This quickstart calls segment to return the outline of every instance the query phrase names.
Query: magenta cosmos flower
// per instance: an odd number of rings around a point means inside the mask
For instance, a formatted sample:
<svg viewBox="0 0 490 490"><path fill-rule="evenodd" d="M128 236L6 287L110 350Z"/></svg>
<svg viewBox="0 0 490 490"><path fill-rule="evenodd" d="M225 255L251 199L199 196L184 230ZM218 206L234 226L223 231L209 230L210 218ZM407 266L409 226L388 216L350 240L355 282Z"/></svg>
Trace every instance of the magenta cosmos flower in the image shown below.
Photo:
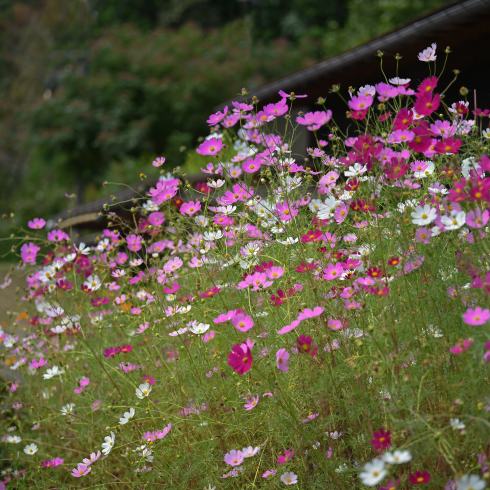
<svg viewBox="0 0 490 490"><path fill-rule="evenodd" d="M464 322L469 325L481 325L487 322L490 318L490 313L488 309L483 309L477 306L474 310L470 308L462 315Z"/></svg>
<svg viewBox="0 0 490 490"><path fill-rule="evenodd" d="M423 472L417 471L413 474L409 475L409 482L413 484L421 484L430 482L431 478L431 474L424 470Z"/></svg>
<svg viewBox="0 0 490 490"><path fill-rule="evenodd" d="M278 350L276 354L276 358L277 368L282 371L284 371L284 372L289 370L289 364L288 360L290 357L290 355L285 348L282 349Z"/></svg>
<svg viewBox="0 0 490 490"><path fill-rule="evenodd" d="M465 351L472 345L473 341L473 339L463 339L462 342L458 342L455 346L455 347L449 349L450 352L454 354L458 355Z"/></svg>
<svg viewBox="0 0 490 490"><path fill-rule="evenodd" d="M374 433L373 436L374 437L371 443L373 446L374 450L384 450L391 446L391 431L385 431L382 427L379 431Z"/></svg>
<svg viewBox="0 0 490 490"><path fill-rule="evenodd" d="M317 346L313 346L313 339L308 336L302 335L298 337L297 342L299 346L299 352L305 354L310 354L312 357L316 355L318 348Z"/></svg>
<svg viewBox="0 0 490 490"><path fill-rule="evenodd" d="M230 452L224 455L224 462L232 466L237 466L241 464L243 462L244 456L242 452L238 450L231 450Z"/></svg>
<svg viewBox="0 0 490 490"><path fill-rule="evenodd" d="M228 359L228 363L234 370L240 374L244 374L249 371L253 360L251 352L248 346L244 343L233 346L232 351L229 355Z"/></svg>
<svg viewBox="0 0 490 490"><path fill-rule="evenodd" d="M278 465L282 465L288 462L294 458L294 447L291 451L287 450L285 451L285 455L280 455L276 461L276 462Z"/></svg>
<svg viewBox="0 0 490 490"><path fill-rule="evenodd" d="M210 139L203 142L195 152L205 155L215 155L223 148L223 143L221 139L214 138L210 138Z"/></svg>

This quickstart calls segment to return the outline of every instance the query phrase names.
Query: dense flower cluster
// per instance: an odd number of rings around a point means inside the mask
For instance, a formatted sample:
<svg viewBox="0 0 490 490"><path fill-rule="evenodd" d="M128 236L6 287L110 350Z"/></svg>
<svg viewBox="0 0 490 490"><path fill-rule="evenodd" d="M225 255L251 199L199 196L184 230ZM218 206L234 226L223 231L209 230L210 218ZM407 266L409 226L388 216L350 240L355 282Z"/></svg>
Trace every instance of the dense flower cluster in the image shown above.
<svg viewBox="0 0 490 490"><path fill-rule="evenodd" d="M146 196L135 203L130 221L106 208L109 225L91 245L73 243L66 231L56 228L43 235L45 220L37 217L28 223L30 230L15 249L28 272L22 306L31 331L22 337L13 321L9 332L0 332L10 369L24 373L5 390L4 443L13 449L25 439L24 458L39 458L39 469L14 470L29 483L44 478L46 466L55 468L49 477L61 487L73 477L86 479L87 486L165 482L170 488L257 486L257 477L267 489L283 487L344 489L379 486L382 490L430 484L435 488L476 490L486 488L490 401L486 367L490 360L490 341L488 336L490 280L489 248L490 162L483 123L489 112L475 107L473 120L467 99L448 105L435 72L436 45L418 54L430 66L431 74L418 85L397 77L347 92L349 132L344 133L321 98L322 109L292 117L295 100L307 96L279 91L279 101L260 108L256 100L235 103L207 119L212 132L198 147L207 181L192 187L178 169L160 176ZM302 158L297 157L294 139L304 125L313 144ZM285 119L285 131L275 132L279 118ZM153 160L153 168L165 164L164 157ZM13 457L12 464L21 466L22 458Z"/></svg>

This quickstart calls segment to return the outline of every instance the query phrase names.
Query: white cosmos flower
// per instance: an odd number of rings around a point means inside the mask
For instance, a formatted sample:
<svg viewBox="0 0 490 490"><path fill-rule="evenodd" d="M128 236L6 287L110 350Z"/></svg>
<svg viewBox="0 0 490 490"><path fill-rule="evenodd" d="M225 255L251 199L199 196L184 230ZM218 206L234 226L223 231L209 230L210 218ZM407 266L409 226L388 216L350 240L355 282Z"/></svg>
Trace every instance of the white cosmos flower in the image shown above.
<svg viewBox="0 0 490 490"><path fill-rule="evenodd" d="M285 245L291 245L296 243L300 240L297 238L291 237L287 237L286 240L277 240L277 242L282 244Z"/></svg>
<svg viewBox="0 0 490 490"><path fill-rule="evenodd" d="M212 180L208 181L207 185L210 187L214 188L218 188L222 187L225 183L225 181L220 179L216 180L218 181L214 181Z"/></svg>
<svg viewBox="0 0 490 490"><path fill-rule="evenodd" d="M51 367L53 368L48 368L45 374L43 374L43 378L46 379L50 379L54 377L54 376L58 376L64 373L64 370L61 369L56 366Z"/></svg>
<svg viewBox="0 0 490 490"><path fill-rule="evenodd" d="M385 462L391 464L401 464L409 462L412 458L410 451L406 450L405 451L401 450L395 450L393 453L389 452L386 453L382 456Z"/></svg>
<svg viewBox="0 0 490 490"><path fill-rule="evenodd" d="M490 139L490 128L486 128L488 129L483 130L482 135L484 137L488 139Z"/></svg>
<svg viewBox="0 0 490 490"><path fill-rule="evenodd" d="M217 211L223 214L228 215L232 214L237 208L235 208L237 207L232 205L228 205L226 206L221 206L217 208Z"/></svg>
<svg viewBox="0 0 490 490"><path fill-rule="evenodd" d="M14 443L16 444L21 442L22 441L21 437L20 437L16 435L12 436L8 435L6 439L8 443Z"/></svg>
<svg viewBox="0 0 490 490"><path fill-rule="evenodd" d="M85 243L81 242L80 243L77 248L77 246L75 246L75 250L76 250L78 254L88 255L90 253L91 249L91 248L85 245Z"/></svg>
<svg viewBox="0 0 490 490"><path fill-rule="evenodd" d="M67 328L67 326L63 326L59 325L55 327L50 329L53 333L58 334L60 334L64 332Z"/></svg>
<svg viewBox="0 0 490 490"><path fill-rule="evenodd" d="M370 487L375 486L384 479L387 473L383 459L377 458L369 462L364 465L363 471L360 475L360 478L363 484Z"/></svg>
<svg viewBox="0 0 490 490"><path fill-rule="evenodd" d="M367 167L359 164L360 163L356 163L352 166L349 166L349 170L344 172L344 175L348 177L355 177L361 175L367 171Z"/></svg>
<svg viewBox="0 0 490 490"><path fill-rule="evenodd" d="M243 456L246 458L252 457L258 453L260 452L260 447L258 446L254 448L251 445L250 447L244 448L242 450Z"/></svg>
<svg viewBox="0 0 490 490"><path fill-rule="evenodd" d="M36 444L32 443L32 444L27 445L24 449L25 454L29 455L33 455L38 451L38 447Z"/></svg>
<svg viewBox="0 0 490 490"><path fill-rule="evenodd" d="M135 414L135 409L131 407L129 411L130 412L125 412L123 417L121 417L119 423L122 425L126 424L129 420L133 418Z"/></svg>
<svg viewBox="0 0 490 490"><path fill-rule="evenodd" d="M340 203L340 201L336 200L333 196L329 196L325 201L326 202L321 204L317 213L318 218L321 219L328 219L331 215L331 214Z"/></svg>
<svg viewBox="0 0 490 490"><path fill-rule="evenodd" d="M458 419L456 418L451 418L450 421L451 427L455 430L461 430L465 428L466 427L465 424Z"/></svg>
<svg viewBox="0 0 490 490"><path fill-rule="evenodd" d="M69 262L73 261L76 257L77 256L76 253L72 253L65 256L65 260L68 262Z"/></svg>
<svg viewBox="0 0 490 490"><path fill-rule="evenodd" d="M486 488L486 482L477 475L464 475L455 481L457 490L482 490Z"/></svg>
<svg viewBox="0 0 490 490"><path fill-rule="evenodd" d="M419 204L411 214L412 218L412 223L417 225L424 226L430 223L436 219L437 213L435 209L430 206L427 204L422 207Z"/></svg>
<svg viewBox="0 0 490 490"><path fill-rule="evenodd" d="M197 334L202 334L206 332L210 327L210 325L208 324L199 323L199 324L192 326L189 329L192 333Z"/></svg>
<svg viewBox="0 0 490 490"><path fill-rule="evenodd" d="M102 451L103 454L108 455L111 451L114 445L115 440L115 436L113 432L111 430L111 436L106 436L102 445L103 450Z"/></svg>
<svg viewBox="0 0 490 490"><path fill-rule="evenodd" d="M464 211L455 211L455 210L451 212L450 216L444 216L441 218L441 222L445 227L449 231L458 229L465 224L466 214Z"/></svg>
<svg viewBox="0 0 490 490"><path fill-rule="evenodd" d="M68 415L72 413L74 409L75 405L72 403L70 403L62 407L61 412L64 415Z"/></svg>
<svg viewBox="0 0 490 490"><path fill-rule="evenodd" d="M321 204L322 206L322 201L319 199L312 199L308 205L308 206L313 213L319 211Z"/></svg>
<svg viewBox="0 0 490 490"><path fill-rule="evenodd" d="M286 485L292 485L297 483L298 482L297 477L297 475L292 472L286 472L280 477L282 482Z"/></svg>
<svg viewBox="0 0 490 490"><path fill-rule="evenodd" d="M84 283L85 286L89 288L93 291L98 290L101 286L101 282L98 276L96 275L90 275Z"/></svg>
<svg viewBox="0 0 490 490"><path fill-rule="evenodd" d="M135 393L138 398L142 399L148 396L152 389L149 383L143 383L137 388Z"/></svg>

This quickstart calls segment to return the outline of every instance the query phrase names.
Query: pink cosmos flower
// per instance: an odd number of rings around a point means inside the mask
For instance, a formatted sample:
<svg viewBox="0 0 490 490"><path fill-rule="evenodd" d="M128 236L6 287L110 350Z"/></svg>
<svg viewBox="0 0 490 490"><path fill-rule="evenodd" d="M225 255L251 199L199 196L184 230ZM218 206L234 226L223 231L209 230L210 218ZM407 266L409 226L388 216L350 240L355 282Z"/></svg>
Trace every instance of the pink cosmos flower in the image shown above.
<svg viewBox="0 0 490 490"><path fill-rule="evenodd" d="M79 388L74 389L74 393L79 394L81 394L90 383L90 379L87 377L79 380Z"/></svg>
<svg viewBox="0 0 490 490"><path fill-rule="evenodd" d="M243 163L242 168L245 172L249 173L253 173L258 171L259 170L261 166L263 161L261 159L257 158L252 158L250 157Z"/></svg>
<svg viewBox="0 0 490 490"><path fill-rule="evenodd" d="M199 201L194 202L190 200L190 202L185 203L181 206L180 211L181 215L185 215L187 214L191 216L195 214L197 212L201 210L201 205Z"/></svg>
<svg viewBox="0 0 490 490"><path fill-rule="evenodd" d="M267 470L267 471L263 473L262 477L265 478L267 478L276 475L277 471L278 470Z"/></svg>
<svg viewBox="0 0 490 490"><path fill-rule="evenodd" d="M334 264L330 263L323 271L324 272L323 277L323 278L327 280L331 280L339 278L343 272L343 266L339 263Z"/></svg>
<svg viewBox="0 0 490 490"><path fill-rule="evenodd" d="M288 221L294 219L292 218L298 214L298 208L293 205L287 201L285 201L276 203L276 214L279 215L280 219L284 221Z"/></svg>
<svg viewBox="0 0 490 490"><path fill-rule="evenodd" d="M328 327L333 330L338 330L342 328L342 324L340 320L334 319L330 319L327 323Z"/></svg>
<svg viewBox="0 0 490 490"><path fill-rule="evenodd" d="M215 125L222 121L226 115L228 111L228 106L226 106L223 112L219 111L217 113L210 115L208 120L206 122L211 126Z"/></svg>
<svg viewBox="0 0 490 490"><path fill-rule="evenodd" d="M46 222L43 218L34 218L33 220L28 222L28 227L32 229L41 229L45 226Z"/></svg>
<svg viewBox="0 0 490 490"><path fill-rule="evenodd" d="M63 240L69 240L69 237L64 231L60 230L52 230L54 231L50 231L47 235L48 240L51 241L59 242Z"/></svg>
<svg viewBox="0 0 490 490"><path fill-rule="evenodd" d="M231 450L230 452L224 455L224 462L232 466L237 466L241 464L243 462L244 456L242 452L238 450Z"/></svg>
<svg viewBox="0 0 490 490"><path fill-rule="evenodd" d="M163 224L165 220L164 214L161 212L151 212L148 217L148 221L151 225L155 226L159 226Z"/></svg>
<svg viewBox="0 0 490 490"><path fill-rule="evenodd" d="M73 469L72 472L72 476L77 477L81 477L86 475L91 471L92 467L90 465L82 464L84 463L79 463L77 467L78 468Z"/></svg>
<svg viewBox="0 0 490 490"><path fill-rule="evenodd" d="M196 151L198 153L202 155L216 155L222 149L223 145L222 140L213 137L203 142Z"/></svg>
<svg viewBox="0 0 490 490"><path fill-rule="evenodd" d="M99 451L96 453L92 453L90 454L90 458L85 458L83 459L83 463L88 466L99 459L101 455L101 452Z"/></svg>
<svg viewBox="0 0 490 490"><path fill-rule="evenodd" d="M126 238L129 250L135 252L139 251L142 247L142 239L139 235L131 234Z"/></svg>
<svg viewBox="0 0 490 490"><path fill-rule="evenodd" d="M364 95L360 95L358 96L354 96L348 103L349 107L355 111L359 111L364 110L368 108L372 105L373 101L373 97Z"/></svg>
<svg viewBox="0 0 490 490"><path fill-rule="evenodd" d="M159 157L151 163L155 167L159 167L165 163L165 158L163 157Z"/></svg>
<svg viewBox="0 0 490 490"><path fill-rule="evenodd" d="M233 326L242 332L246 332L247 331L253 327L254 323L251 317L247 315L247 316L242 313L240 313L231 319Z"/></svg>
<svg viewBox="0 0 490 490"><path fill-rule="evenodd" d="M288 462L294 458L294 447L291 451L287 450L285 451L285 455L280 455L276 461L276 462L278 465L282 465Z"/></svg>
<svg viewBox="0 0 490 490"><path fill-rule="evenodd" d="M55 467L60 465L63 464L64 460L60 458L56 458L54 459L45 461L41 463L41 466L44 467Z"/></svg>
<svg viewBox="0 0 490 490"><path fill-rule="evenodd" d="M308 96L306 95L299 95L292 92L289 94L285 93L285 92L281 90L278 92L280 96L284 98L288 98L292 100L296 98L305 98Z"/></svg>
<svg viewBox="0 0 490 490"><path fill-rule="evenodd" d="M253 397L249 400L247 400L247 402L244 407L247 410L251 410L256 407L257 404L259 400L259 396L255 396L257 397Z"/></svg>
<svg viewBox="0 0 490 490"><path fill-rule="evenodd" d="M47 361L42 358L38 359L40 360L31 360L33 361L29 362L29 366L33 367L33 368L37 369L47 364Z"/></svg>
<svg viewBox="0 0 490 490"><path fill-rule="evenodd" d="M276 354L276 358L277 368L282 371L288 371L290 362L288 362L290 355L287 351L287 350L283 348L284 349L279 349Z"/></svg>
<svg viewBox="0 0 490 490"><path fill-rule="evenodd" d="M278 331L278 334L282 335L288 333L293 330L301 323L300 320L293 320L290 325L287 325Z"/></svg>
<svg viewBox="0 0 490 490"><path fill-rule="evenodd" d="M379 99L383 101L388 100L386 99L390 98L398 96L398 92L397 88L385 83L378 83L375 87L377 92L379 95Z"/></svg>
<svg viewBox="0 0 490 490"><path fill-rule="evenodd" d="M490 311L487 309L483 309L477 306L474 310L470 308L462 315L464 322L469 325L481 325L487 322L490 318Z"/></svg>
<svg viewBox="0 0 490 490"><path fill-rule="evenodd" d="M315 317L320 315L324 312L324 308L319 306L318 306L313 309L306 308L301 312L299 313L298 318L299 321L302 321L306 319Z"/></svg>
<svg viewBox="0 0 490 490"><path fill-rule="evenodd" d="M488 209L485 209L482 213L481 209L478 208L470 211L466 216L466 224L473 228L481 228L486 225L490 217L490 213Z"/></svg>
<svg viewBox="0 0 490 490"><path fill-rule="evenodd" d="M284 272L283 268L275 266L265 271L266 276L270 279L277 279L283 276Z"/></svg>
<svg viewBox="0 0 490 490"><path fill-rule="evenodd" d="M232 351L228 357L228 363L234 370L240 374L244 374L250 370L253 359L250 348L245 344L238 344L232 347Z"/></svg>
<svg viewBox="0 0 490 490"><path fill-rule="evenodd" d="M312 357L316 355L318 349L317 345L313 346L313 339L308 336L302 335L298 337L296 341L299 346L299 352L304 354L308 354L312 356Z"/></svg>
<svg viewBox="0 0 490 490"><path fill-rule="evenodd" d="M419 228L416 233L416 240L422 243L428 244L432 235L432 234L431 230L430 230L425 227L421 228Z"/></svg>
<svg viewBox="0 0 490 490"><path fill-rule="evenodd" d="M460 340L455 346L455 347L449 349L449 351L457 355L458 355L465 351L472 345L473 341L473 339L462 339L462 343Z"/></svg>

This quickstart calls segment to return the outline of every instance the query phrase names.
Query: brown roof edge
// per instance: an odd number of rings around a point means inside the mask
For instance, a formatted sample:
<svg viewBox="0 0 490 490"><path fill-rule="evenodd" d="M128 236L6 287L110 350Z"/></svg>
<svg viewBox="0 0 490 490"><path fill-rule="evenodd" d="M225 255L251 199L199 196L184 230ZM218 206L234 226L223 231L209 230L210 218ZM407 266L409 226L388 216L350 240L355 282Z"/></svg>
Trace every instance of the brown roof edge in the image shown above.
<svg viewBox="0 0 490 490"><path fill-rule="evenodd" d="M280 89L286 91L296 90L307 81L321 76L325 73L330 73L341 70L345 67L368 57L372 57L377 51L385 49L389 46L390 50L396 51L398 46L414 36L418 37L435 32L441 27L451 24L460 24L467 19L483 13L490 13L490 0L458 0L433 11L421 18L417 18L407 24L403 24L388 33L370 40L358 47L325 60L317 64L274 81L254 90L251 90L250 95L260 98L265 98L278 93ZM215 110L222 110L226 105L230 105L232 101L245 101L244 97L240 96L229 100L215 107Z"/></svg>

